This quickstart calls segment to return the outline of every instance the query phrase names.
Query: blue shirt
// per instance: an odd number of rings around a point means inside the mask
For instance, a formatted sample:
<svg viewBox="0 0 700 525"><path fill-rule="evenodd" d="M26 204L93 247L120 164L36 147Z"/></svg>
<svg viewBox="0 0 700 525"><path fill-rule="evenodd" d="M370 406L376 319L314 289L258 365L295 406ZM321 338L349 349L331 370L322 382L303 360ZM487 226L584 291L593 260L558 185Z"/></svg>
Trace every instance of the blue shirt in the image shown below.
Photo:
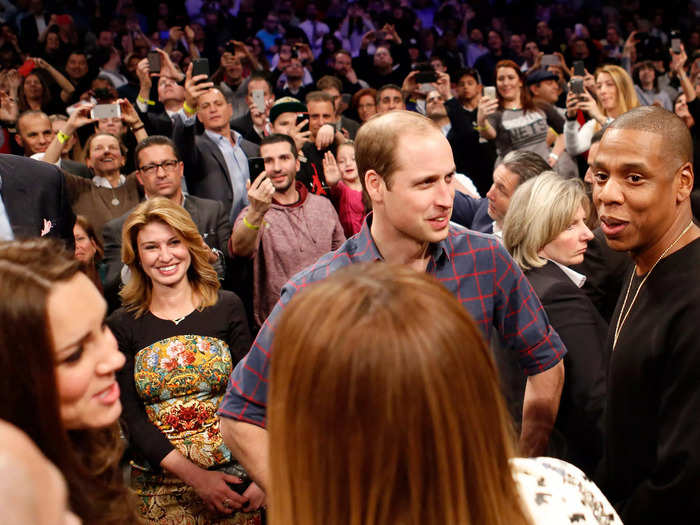
<svg viewBox="0 0 700 525"><path fill-rule="evenodd" d="M528 376L540 373L556 365L567 352L555 329L551 327L541 304L527 279L499 241L492 236L467 230L451 224L446 239L429 247L429 261L426 271L435 277L454 294L472 316L488 342L493 328L499 331L503 343L516 352L521 367ZM284 307L296 292L349 264L383 260L370 234L371 214L365 221L360 232L346 241L337 251L326 254L313 265L298 273L283 287L280 299L258 334L248 354L238 364L232 373L226 393L219 408L219 415L263 426L265 421L270 351L276 322Z"/></svg>
<svg viewBox="0 0 700 525"><path fill-rule="evenodd" d="M233 192L233 198L229 221L233 222L243 208L249 204L247 194L246 183L249 179L249 169L247 156L239 145L241 134L231 129L231 133L235 141L235 145L232 145L230 141L222 135L209 130L205 130L205 134L215 143L221 152L224 159L231 183Z"/></svg>

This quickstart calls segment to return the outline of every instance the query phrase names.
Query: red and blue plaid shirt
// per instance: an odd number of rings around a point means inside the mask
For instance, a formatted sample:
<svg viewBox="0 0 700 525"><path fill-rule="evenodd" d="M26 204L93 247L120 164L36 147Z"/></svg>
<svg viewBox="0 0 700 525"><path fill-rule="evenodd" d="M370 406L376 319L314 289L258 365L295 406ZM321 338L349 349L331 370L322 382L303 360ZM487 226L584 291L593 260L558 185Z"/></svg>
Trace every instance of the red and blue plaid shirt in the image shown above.
<svg viewBox="0 0 700 525"><path fill-rule="evenodd" d="M446 239L430 246L430 258L426 271L435 277L454 294L472 316L488 342L493 328L499 331L503 343L517 353L520 365L526 375L533 375L545 371L558 363L566 353L564 345L550 324L542 306L526 277L498 240L492 236L475 232L451 224ZM282 289L280 300L263 325L246 357L238 363L231 375L227 391L218 411L219 415L259 425L265 426L270 350L277 318L296 292L349 264L383 260L370 234L369 216L358 234L347 240L337 251L326 254L313 265L294 276Z"/></svg>

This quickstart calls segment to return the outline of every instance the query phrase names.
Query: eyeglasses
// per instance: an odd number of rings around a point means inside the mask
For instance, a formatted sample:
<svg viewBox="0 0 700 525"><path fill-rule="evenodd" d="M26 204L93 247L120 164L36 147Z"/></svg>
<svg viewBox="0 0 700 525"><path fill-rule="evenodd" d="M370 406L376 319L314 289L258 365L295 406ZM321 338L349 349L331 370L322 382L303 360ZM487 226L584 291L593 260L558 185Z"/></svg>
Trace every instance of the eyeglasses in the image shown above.
<svg viewBox="0 0 700 525"><path fill-rule="evenodd" d="M139 168L139 171L147 175L152 175L156 173L158 168L162 168L166 173L171 173L175 171L179 165L179 161L175 160L167 160L160 163L148 164Z"/></svg>

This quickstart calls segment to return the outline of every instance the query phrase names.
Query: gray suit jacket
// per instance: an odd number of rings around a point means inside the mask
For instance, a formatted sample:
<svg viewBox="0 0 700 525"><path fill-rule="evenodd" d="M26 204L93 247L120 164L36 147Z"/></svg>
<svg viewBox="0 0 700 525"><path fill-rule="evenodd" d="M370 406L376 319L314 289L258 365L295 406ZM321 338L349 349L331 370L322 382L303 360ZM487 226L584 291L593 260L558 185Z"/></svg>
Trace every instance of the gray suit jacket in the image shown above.
<svg viewBox="0 0 700 525"><path fill-rule="evenodd" d="M174 125L173 138L184 164L184 170L188 193L203 198L217 200L223 203L227 210L231 209L233 198L233 191L225 160L217 145L205 134L195 136L196 125L185 126L181 119L177 118ZM248 158L259 156L259 147L241 137L239 145Z"/></svg>
<svg viewBox="0 0 700 525"><path fill-rule="evenodd" d="M199 232L208 246L219 251L219 260L215 266L220 279L225 275L225 254L228 254L228 242L232 228L228 218L228 211L221 202L196 197L189 194L185 199L184 207L190 214ZM121 253L122 228L130 212L106 223L103 228L104 248L104 257L103 261L106 267L106 273L104 285L104 293L110 307L110 311L116 308L120 305L118 294L122 284L121 275L122 266Z"/></svg>

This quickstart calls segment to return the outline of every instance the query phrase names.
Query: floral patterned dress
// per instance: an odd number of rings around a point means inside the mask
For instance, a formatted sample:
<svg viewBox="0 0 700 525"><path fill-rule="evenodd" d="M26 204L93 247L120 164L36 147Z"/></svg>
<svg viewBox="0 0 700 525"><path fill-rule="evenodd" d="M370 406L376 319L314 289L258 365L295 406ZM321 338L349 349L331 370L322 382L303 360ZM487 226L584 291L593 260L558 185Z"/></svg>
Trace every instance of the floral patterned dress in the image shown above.
<svg viewBox="0 0 700 525"><path fill-rule="evenodd" d="M119 375L124 412L131 449L131 484L139 499L139 512L148 522L163 524L198 524L256 525L260 523L260 513L213 514L191 487L172 474L158 467L162 458L175 449L192 462L205 469L219 469L235 462L222 439L216 411L223 395L233 366L248 350L250 342L243 306L235 295L228 292L220 292L217 304L200 312L194 311L178 324L155 317L149 312L137 319L124 310L119 310L110 317L109 324L118 339L120 348L127 355L127 364Z"/></svg>

